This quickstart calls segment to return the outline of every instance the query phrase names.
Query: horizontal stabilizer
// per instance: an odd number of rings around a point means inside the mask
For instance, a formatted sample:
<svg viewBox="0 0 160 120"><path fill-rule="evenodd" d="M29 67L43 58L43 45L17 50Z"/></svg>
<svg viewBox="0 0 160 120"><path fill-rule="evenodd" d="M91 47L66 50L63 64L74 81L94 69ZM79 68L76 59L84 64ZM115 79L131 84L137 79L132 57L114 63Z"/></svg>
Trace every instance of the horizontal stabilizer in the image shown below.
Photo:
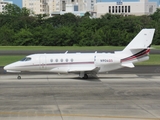
<svg viewBox="0 0 160 120"><path fill-rule="evenodd" d="M127 67L131 68L135 67L133 63L123 63L121 64L123 67Z"/></svg>

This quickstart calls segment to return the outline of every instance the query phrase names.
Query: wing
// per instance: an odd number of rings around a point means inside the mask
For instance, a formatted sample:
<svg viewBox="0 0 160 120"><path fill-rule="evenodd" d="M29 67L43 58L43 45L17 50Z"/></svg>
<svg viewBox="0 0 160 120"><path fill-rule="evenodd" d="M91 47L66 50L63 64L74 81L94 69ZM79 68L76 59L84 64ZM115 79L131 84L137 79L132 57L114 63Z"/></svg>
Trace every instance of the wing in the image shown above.
<svg viewBox="0 0 160 120"><path fill-rule="evenodd" d="M50 72L63 73L78 73L82 72L89 73L96 73L101 69L99 67L87 66L86 67L84 66L82 67L73 67L68 69L67 67L57 67L50 70Z"/></svg>
<svg viewBox="0 0 160 120"><path fill-rule="evenodd" d="M68 72L71 73L85 72L88 73L96 73L101 69L98 67L79 67L75 68L76 67L69 69Z"/></svg>

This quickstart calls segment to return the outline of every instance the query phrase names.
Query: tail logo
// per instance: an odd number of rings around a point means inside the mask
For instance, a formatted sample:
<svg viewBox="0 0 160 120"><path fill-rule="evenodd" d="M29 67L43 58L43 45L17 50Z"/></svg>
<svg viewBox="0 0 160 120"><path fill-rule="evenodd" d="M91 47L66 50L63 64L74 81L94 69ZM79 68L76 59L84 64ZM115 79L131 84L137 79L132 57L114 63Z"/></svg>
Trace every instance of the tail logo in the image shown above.
<svg viewBox="0 0 160 120"><path fill-rule="evenodd" d="M125 62L135 60L133 59L138 59L146 56L149 55L150 49L151 48L146 48L148 49L145 49L133 55L123 59L121 59L121 62Z"/></svg>

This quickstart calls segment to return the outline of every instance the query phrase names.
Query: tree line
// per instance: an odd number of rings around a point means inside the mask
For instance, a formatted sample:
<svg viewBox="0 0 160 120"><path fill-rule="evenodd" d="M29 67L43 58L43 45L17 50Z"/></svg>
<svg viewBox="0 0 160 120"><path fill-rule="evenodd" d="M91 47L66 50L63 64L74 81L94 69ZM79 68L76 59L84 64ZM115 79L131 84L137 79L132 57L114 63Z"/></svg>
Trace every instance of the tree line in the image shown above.
<svg viewBox="0 0 160 120"><path fill-rule="evenodd" d="M135 16L128 16L118 15L106 14L98 18L91 18L89 13L87 13L82 17L76 16L73 14L69 13L62 15L58 15L53 17L47 18L43 15L33 15L29 9L23 8L19 8L18 6L9 4L4 7L5 11L2 13L0 13L0 45L9 46L37 46L102 46L106 45L119 46L124 46L128 44L142 28L154 28L156 29L154 37L153 44L158 45L160 44L160 8L155 13L151 15Z"/></svg>

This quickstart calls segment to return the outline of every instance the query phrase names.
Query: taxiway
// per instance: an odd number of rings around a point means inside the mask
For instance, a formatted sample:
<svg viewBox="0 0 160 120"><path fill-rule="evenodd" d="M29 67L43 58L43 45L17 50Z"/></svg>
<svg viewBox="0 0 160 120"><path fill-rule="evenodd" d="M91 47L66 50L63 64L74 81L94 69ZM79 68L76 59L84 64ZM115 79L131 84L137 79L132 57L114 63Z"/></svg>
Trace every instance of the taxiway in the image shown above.
<svg viewBox="0 0 160 120"><path fill-rule="evenodd" d="M75 75L58 75L46 74L40 75L28 74L22 75L22 80L17 80L15 75L0 75L0 120L9 120L7 119L16 120L33 120L74 120L160 120L160 77L157 73L155 74L102 74L98 75L98 78L91 78L87 80L80 79Z"/></svg>

